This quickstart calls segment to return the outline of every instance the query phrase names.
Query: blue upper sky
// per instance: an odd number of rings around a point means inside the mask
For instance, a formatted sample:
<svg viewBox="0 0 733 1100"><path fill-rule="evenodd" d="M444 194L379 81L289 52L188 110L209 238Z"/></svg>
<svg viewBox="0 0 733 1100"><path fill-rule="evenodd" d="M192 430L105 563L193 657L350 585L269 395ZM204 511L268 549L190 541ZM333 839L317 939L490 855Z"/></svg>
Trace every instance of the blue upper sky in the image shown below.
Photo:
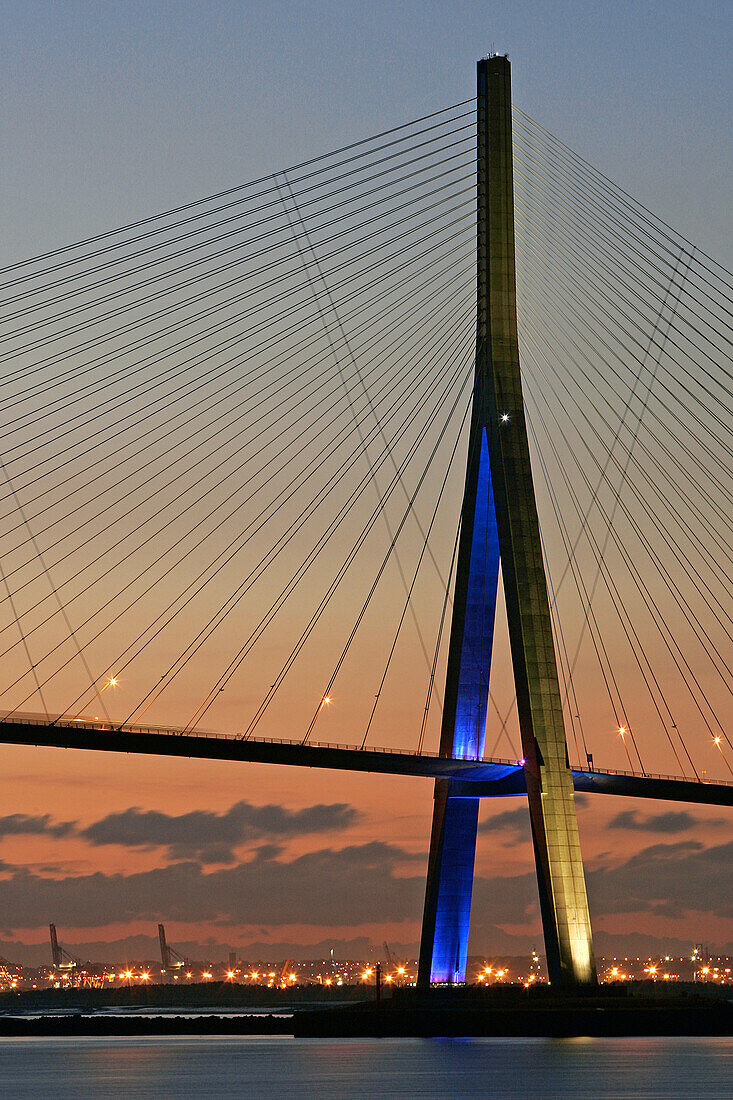
<svg viewBox="0 0 733 1100"><path fill-rule="evenodd" d="M473 95L475 60L492 49L508 53L513 63L514 99L520 106L707 251L730 264L726 202L729 188L731 5L727 0L643 2L524 2L517 0L211 0L5 0L0 9L0 38L5 56L0 75L3 207L0 224L0 262L9 262L249 179Z"/></svg>

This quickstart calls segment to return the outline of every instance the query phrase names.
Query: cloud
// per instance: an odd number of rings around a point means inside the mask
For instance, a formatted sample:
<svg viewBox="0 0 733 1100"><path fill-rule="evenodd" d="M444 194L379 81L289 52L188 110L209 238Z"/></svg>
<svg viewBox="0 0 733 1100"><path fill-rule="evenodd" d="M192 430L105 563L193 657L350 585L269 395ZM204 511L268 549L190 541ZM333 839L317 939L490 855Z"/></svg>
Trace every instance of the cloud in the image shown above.
<svg viewBox="0 0 733 1100"><path fill-rule="evenodd" d="M696 911L712 913L723 918L730 918L733 893L733 842L707 848L700 842L687 840L669 844L657 844L644 849L619 866L592 871L587 874L588 890L593 910L607 914L624 912L653 911L676 917L685 912Z"/></svg>
<svg viewBox="0 0 733 1100"><path fill-rule="evenodd" d="M669 834L683 832L702 823L695 816L685 811L670 811L654 815L640 816L637 811L632 810L619 813L608 824L609 829L622 829L636 831L645 831ZM706 821L705 824L715 825L722 821Z"/></svg>
<svg viewBox="0 0 733 1100"><path fill-rule="evenodd" d="M8 836L31 835L45 835L57 838L63 837L73 834L76 828L76 822L55 822L49 815L35 816L20 814L14 814L0 817L0 839Z"/></svg>
<svg viewBox="0 0 733 1100"><path fill-rule="evenodd" d="M414 857L400 848L377 842L334 850L329 847L289 861L260 852L251 861L207 873L197 861L179 862L164 868L130 874L104 874L78 875L61 879L41 876L23 869L0 883L0 906L5 924L11 927L35 927L52 919L61 926L92 927L138 920L154 922L164 919L191 922L213 921L274 927L291 924L330 926L398 921L420 915L424 893L424 874L400 878L395 870Z"/></svg>
<svg viewBox="0 0 733 1100"><path fill-rule="evenodd" d="M7 927L36 927L50 920L67 927L98 927L125 922L166 920L197 923L242 924L270 929L288 925L341 928L421 919L426 875L422 864L415 874L402 874L405 864L414 864L414 857L401 847L379 842L336 848L327 847L290 860L277 847L263 846L245 863L209 871L197 861L182 861L144 872L54 876L18 869L0 883L0 909ZM643 912L679 916L690 910L730 917L730 897L733 892L733 844L707 848L694 840L650 846L620 865L588 872L587 880L593 915ZM474 928L477 933L492 925L515 925L537 920L537 889L534 871L529 867L520 874L492 878L477 876L474 886Z"/></svg>
<svg viewBox="0 0 733 1100"><path fill-rule="evenodd" d="M585 870L592 916L644 913L679 918L687 913L711 914L724 919L731 919L731 898L733 894L733 842L709 847L693 839L650 845L618 865ZM533 872L490 879L477 878L474 885L473 918L476 923L488 922L501 925L521 924L536 918L538 910L536 878ZM496 816L510 825L509 813Z"/></svg>
<svg viewBox="0 0 733 1100"><path fill-rule="evenodd" d="M479 832L505 832L515 834L512 838L506 841L510 844L516 844L523 840L531 840L529 811L526 801L522 799L522 804L513 809L504 811L482 821L479 826ZM581 793L575 795L575 805L581 808L585 806L588 800L586 795Z"/></svg>
<svg viewBox="0 0 733 1100"><path fill-rule="evenodd" d="M381 842L319 849L293 859L279 842L291 834L340 828L354 820L355 810L343 804L320 805L293 812L278 806L254 807L245 801L220 814L198 811L176 816L133 809L106 817L78 833L94 843L166 848L175 862L140 873L92 874L5 865L0 886L0 911L8 928L38 927L52 919L64 927L98 927L135 921L174 920L184 922L260 926L264 931L292 924L324 929L421 920L426 875L423 861L399 846ZM652 844L615 866L608 856L607 865L586 873L593 916L647 913L651 922L660 913L677 918L690 912L730 918L730 898L733 894L733 843L707 847L697 839L681 838L674 842ZM474 931L480 936L490 927L538 922L536 876L528 859L516 875L476 878L474 886ZM527 809L524 805L499 813L481 825L484 832L506 830L510 836L527 827ZM72 824L14 816L9 831L67 829ZM246 862L236 863L232 852L238 844L255 839ZM225 865L211 870L211 859Z"/></svg>
<svg viewBox="0 0 733 1100"><path fill-rule="evenodd" d="M514 809L501 812L481 822L479 826L479 832L503 832L511 834L506 843L513 844L530 839L530 821L527 807L525 803Z"/></svg>
<svg viewBox="0 0 733 1100"><path fill-rule="evenodd" d="M82 829L76 821L56 821L50 815L34 816L15 814L0 817L0 842L4 837L30 835L58 838L77 836L96 846L115 844L133 848L166 848L171 858L192 859L205 863L234 863L236 846L247 842L281 840L287 837L345 830L357 820L358 812L345 803L318 804L294 811L277 804L258 806L241 800L223 813L195 810L177 816L136 807L110 814Z"/></svg>
<svg viewBox="0 0 733 1100"><path fill-rule="evenodd" d="M5 925L11 928L37 927L52 919L64 927L95 927L128 922L165 920L259 926L268 930L288 925L341 928L421 919L425 885L424 868L408 876L399 872L415 858L398 846L376 842L337 849L329 847L288 860L281 851L262 846L248 862L207 872L200 862L185 861L145 872L54 877L19 869L0 883L0 907ZM651 919L661 912L675 917L692 911L730 918L730 898L733 894L733 843L706 848L696 840L650 846L618 866L589 871L587 878L592 913L597 917L621 913L648 913ZM537 920L537 886L533 869L520 874L495 878L477 877L474 888L474 930L480 937L490 925L513 925Z"/></svg>
<svg viewBox="0 0 733 1100"><path fill-rule="evenodd" d="M134 848L165 847L174 859L194 859L204 863L231 863L235 861L234 849L242 843L346 829L357 819L357 811L346 804L317 804L294 812L279 805L256 806L241 800L223 813L199 810L174 815L132 807L122 812L110 814L80 831L79 835L94 845L121 845Z"/></svg>

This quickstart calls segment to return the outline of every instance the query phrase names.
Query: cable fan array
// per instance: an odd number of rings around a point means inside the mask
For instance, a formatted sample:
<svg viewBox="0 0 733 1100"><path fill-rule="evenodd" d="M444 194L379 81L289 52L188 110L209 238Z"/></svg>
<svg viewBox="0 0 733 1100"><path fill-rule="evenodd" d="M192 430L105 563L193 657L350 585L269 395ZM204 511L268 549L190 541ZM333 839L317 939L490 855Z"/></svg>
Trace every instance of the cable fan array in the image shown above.
<svg viewBox="0 0 733 1100"><path fill-rule="evenodd" d="M475 330L475 109L466 102L277 174L1 270L3 449L0 492L6 534L0 570L4 714L93 715L191 730L209 726L244 737L277 736L425 749L437 748L471 400ZM731 553L730 280L728 274L515 108L515 173L519 326L529 430L571 757L700 777L733 760L724 720L731 691ZM486 754L521 755L507 646L492 671Z"/></svg>
<svg viewBox="0 0 733 1100"><path fill-rule="evenodd" d="M667 771L699 778L709 770L731 772L730 730L726 725L733 690L731 448L731 276L517 108L514 113L519 322L528 419L535 455L535 480L541 504L559 663L563 676L569 729L579 758L598 746L598 736L581 717L589 712L587 686L594 684L607 706L595 708L597 728L616 729L630 767L643 772L646 760L663 758Z"/></svg>
<svg viewBox="0 0 733 1100"><path fill-rule="evenodd" d="M1 636L7 714L30 708L69 716L114 710L116 720L161 721L194 729L208 714L239 733L261 728L265 717L290 735L301 717L296 707L278 712L272 697L301 653L308 667L295 669L296 696L320 706L334 639L374 617L384 619L409 593L413 550L419 543L443 598L449 579L440 573L432 544L425 550L437 483L449 483L445 460L457 451L472 384L475 125L472 106L460 105L299 167L3 271L4 428L3 501L8 542L1 568L6 610ZM435 597L414 582L408 620L426 656L424 604ZM376 565L386 554L382 589L374 589Z"/></svg>

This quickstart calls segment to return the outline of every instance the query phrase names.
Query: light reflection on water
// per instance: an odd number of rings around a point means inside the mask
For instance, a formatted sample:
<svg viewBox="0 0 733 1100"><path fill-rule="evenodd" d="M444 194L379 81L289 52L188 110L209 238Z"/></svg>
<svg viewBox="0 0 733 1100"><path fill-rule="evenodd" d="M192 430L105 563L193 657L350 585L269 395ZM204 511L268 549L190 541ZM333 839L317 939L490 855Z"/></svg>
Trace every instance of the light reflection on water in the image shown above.
<svg viewBox="0 0 733 1100"><path fill-rule="evenodd" d="M18 1098L52 1097L56 1100L83 1098L153 1097L158 1100L188 1097L274 1097L286 1093L288 1098L437 1097L578 1098L633 1100L704 1097L708 1100L728 1100L733 1094L733 1038L615 1039L465 1039L297 1040L286 1037L180 1037L57 1039L0 1039L0 1096Z"/></svg>

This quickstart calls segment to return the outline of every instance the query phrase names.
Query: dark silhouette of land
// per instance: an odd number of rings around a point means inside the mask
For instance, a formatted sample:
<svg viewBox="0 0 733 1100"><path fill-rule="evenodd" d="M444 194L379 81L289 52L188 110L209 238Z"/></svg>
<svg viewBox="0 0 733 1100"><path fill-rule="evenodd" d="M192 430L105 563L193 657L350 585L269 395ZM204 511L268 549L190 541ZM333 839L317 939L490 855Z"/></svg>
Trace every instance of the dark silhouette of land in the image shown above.
<svg viewBox="0 0 733 1100"><path fill-rule="evenodd" d="M0 996L0 1036L119 1036L214 1034L287 1034L303 1037L518 1036L618 1036L733 1035L733 1009L724 987L701 987L691 983L659 984L640 982L618 986L608 985L570 993L546 987L534 987L397 989L377 1005L373 988L362 985L332 989L321 986L301 986L284 990L211 983L186 986L134 986L122 989L34 990Z"/></svg>

